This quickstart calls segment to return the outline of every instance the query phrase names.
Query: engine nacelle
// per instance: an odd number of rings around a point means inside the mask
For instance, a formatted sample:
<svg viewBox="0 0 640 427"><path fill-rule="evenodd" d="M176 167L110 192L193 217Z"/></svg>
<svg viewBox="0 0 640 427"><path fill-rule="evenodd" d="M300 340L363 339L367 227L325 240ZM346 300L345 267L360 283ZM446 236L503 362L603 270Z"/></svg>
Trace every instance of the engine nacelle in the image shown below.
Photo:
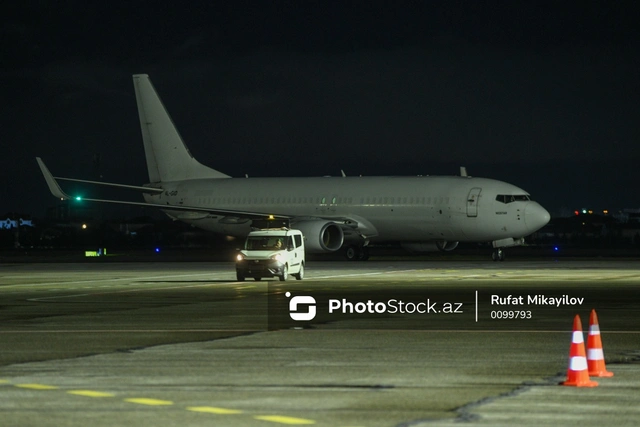
<svg viewBox="0 0 640 427"><path fill-rule="evenodd" d="M457 241L452 241L454 242L448 241L439 241L435 243L437 247L440 251L447 252L454 250L458 245L460 243Z"/></svg>
<svg viewBox="0 0 640 427"><path fill-rule="evenodd" d="M301 230L305 238L305 247L308 252L334 252L338 250L342 247L344 240L344 233L338 224L330 221L301 221L290 224L292 228Z"/></svg>
<svg viewBox="0 0 640 427"><path fill-rule="evenodd" d="M446 252L454 250L458 245L459 242L439 241L435 242L418 242L402 243L401 246L406 250L412 253L437 252L438 251Z"/></svg>

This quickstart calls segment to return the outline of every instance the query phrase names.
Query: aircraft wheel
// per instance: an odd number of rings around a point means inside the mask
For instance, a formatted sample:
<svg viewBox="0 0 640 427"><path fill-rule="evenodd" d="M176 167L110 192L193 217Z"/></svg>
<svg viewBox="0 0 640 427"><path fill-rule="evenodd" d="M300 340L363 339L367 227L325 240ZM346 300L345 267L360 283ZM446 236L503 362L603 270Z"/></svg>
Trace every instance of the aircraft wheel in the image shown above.
<svg viewBox="0 0 640 427"><path fill-rule="evenodd" d="M505 255L504 250L500 248L495 248L492 254L492 260L495 261L504 261L505 257Z"/></svg>
<svg viewBox="0 0 640 427"><path fill-rule="evenodd" d="M255 277L254 280L257 281L261 281L262 278L260 277Z"/></svg>
<svg viewBox="0 0 640 427"><path fill-rule="evenodd" d="M289 266L285 265L283 271L283 273L279 276L279 280L282 281L286 281L288 278L288 267Z"/></svg>
<svg viewBox="0 0 640 427"><path fill-rule="evenodd" d="M359 247L358 255L357 257L358 261L367 261L369 258L369 248L367 247L361 247L360 249Z"/></svg>
<svg viewBox="0 0 640 427"><path fill-rule="evenodd" d="M352 261L356 260L358 256L358 251L356 246L351 245L346 247L345 252L345 256L347 260Z"/></svg>
<svg viewBox="0 0 640 427"><path fill-rule="evenodd" d="M304 264L301 264L300 269L298 273L293 275L296 279L297 280L302 280L304 277Z"/></svg>

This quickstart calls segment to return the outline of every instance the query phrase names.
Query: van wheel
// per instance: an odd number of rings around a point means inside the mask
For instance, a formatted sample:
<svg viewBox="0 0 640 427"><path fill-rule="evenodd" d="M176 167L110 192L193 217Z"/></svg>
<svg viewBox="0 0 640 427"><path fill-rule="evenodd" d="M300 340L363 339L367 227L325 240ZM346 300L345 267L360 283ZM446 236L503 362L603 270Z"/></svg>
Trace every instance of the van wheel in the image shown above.
<svg viewBox="0 0 640 427"><path fill-rule="evenodd" d="M288 267L286 264L283 269L283 273L279 276L279 280L282 281L286 281L288 278Z"/></svg>
<svg viewBox="0 0 640 427"><path fill-rule="evenodd" d="M302 280L304 277L304 264L301 264L300 267L299 273L293 275L296 279L297 280Z"/></svg>

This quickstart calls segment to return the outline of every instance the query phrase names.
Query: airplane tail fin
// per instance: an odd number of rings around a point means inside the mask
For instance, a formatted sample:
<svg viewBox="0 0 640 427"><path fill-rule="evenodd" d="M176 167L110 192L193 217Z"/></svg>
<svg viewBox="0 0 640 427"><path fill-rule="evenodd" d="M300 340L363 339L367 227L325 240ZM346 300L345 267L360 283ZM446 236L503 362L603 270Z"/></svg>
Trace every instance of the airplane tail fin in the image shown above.
<svg viewBox="0 0 640 427"><path fill-rule="evenodd" d="M187 148L155 90L147 74L135 74L133 79L144 146L150 182L152 183L207 178L229 178L229 176L199 163L193 156Z"/></svg>

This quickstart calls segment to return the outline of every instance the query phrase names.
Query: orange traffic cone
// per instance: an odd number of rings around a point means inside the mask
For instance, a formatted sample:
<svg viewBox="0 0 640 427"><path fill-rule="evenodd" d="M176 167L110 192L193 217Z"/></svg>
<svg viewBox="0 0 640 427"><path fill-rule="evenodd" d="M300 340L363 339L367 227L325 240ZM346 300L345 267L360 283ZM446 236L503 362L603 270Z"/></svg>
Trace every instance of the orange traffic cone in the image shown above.
<svg viewBox="0 0 640 427"><path fill-rule="evenodd" d="M590 381L587 365L582 327L580 317L576 314L574 321L571 347L570 348L570 360L567 375L567 380L560 385L582 387L594 387L598 385L598 383L594 381Z"/></svg>
<svg viewBox="0 0 640 427"><path fill-rule="evenodd" d="M598 320L597 315L594 309L592 309L590 317L590 323L587 344L587 360L589 375L597 377L611 377L615 374L606 370Z"/></svg>

